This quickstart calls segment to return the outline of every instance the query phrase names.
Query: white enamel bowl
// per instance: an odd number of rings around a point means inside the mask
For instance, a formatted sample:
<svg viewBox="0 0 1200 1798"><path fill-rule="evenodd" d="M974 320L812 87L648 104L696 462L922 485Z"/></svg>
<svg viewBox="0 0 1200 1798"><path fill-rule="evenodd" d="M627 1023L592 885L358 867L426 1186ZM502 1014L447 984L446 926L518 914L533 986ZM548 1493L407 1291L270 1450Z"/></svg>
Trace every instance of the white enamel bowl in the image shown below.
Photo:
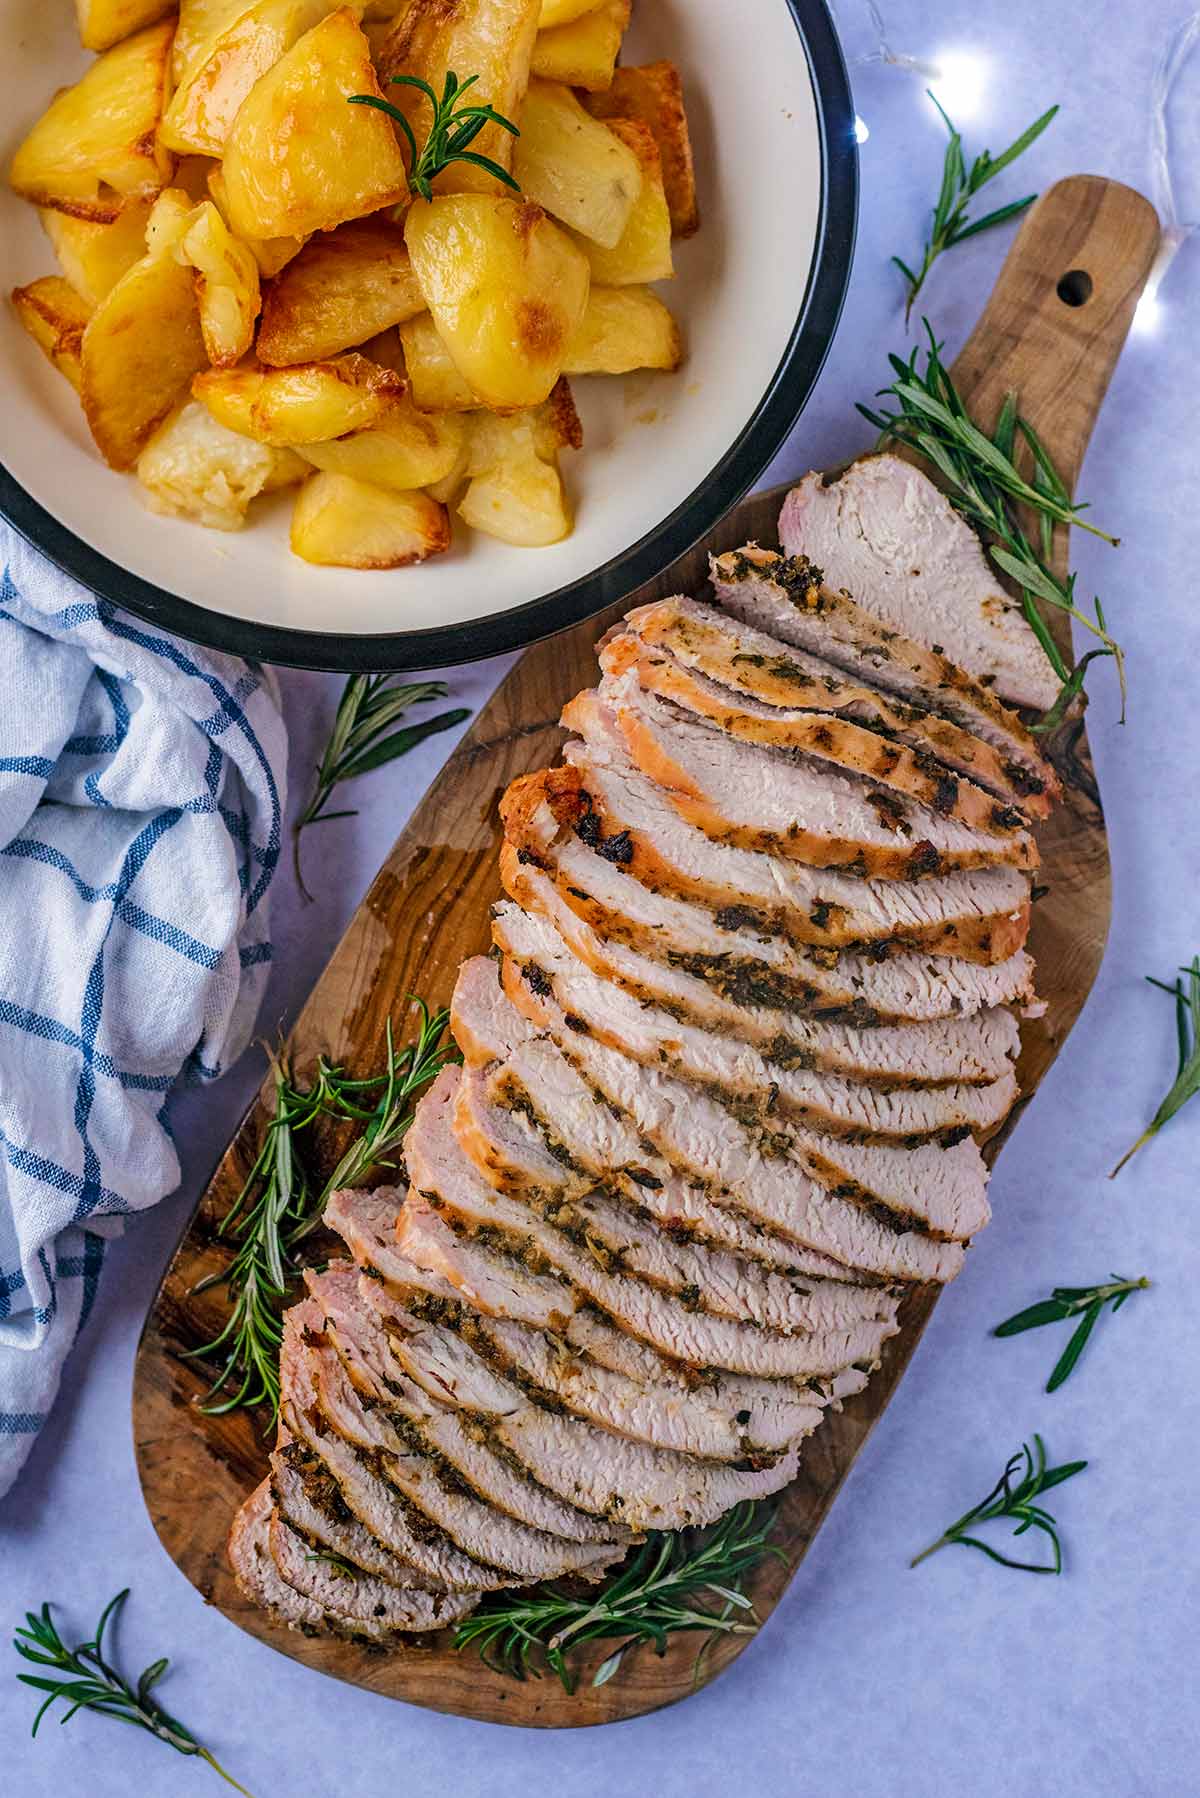
<svg viewBox="0 0 1200 1798"><path fill-rule="evenodd" d="M858 188L853 114L844 67L823 0L642 0L622 54L627 62L670 56L682 69L696 156L702 225L697 236L677 244L677 276L664 294L683 324L688 355L681 372L573 381L586 447L563 462L576 507L575 533L550 549L520 549L459 529L449 555L390 573L315 568L292 556L286 544L291 495L257 502L247 529L229 535L150 514L139 501L136 480L110 472L96 453L72 391L20 327L11 306L0 305L4 405L0 411L0 512L63 568L101 596L194 640L265 660L328 668L427 668L484 656L538 639L594 613L651 578L704 534L752 484L780 445L809 394L836 324L849 272ZM0 148L4 163L56 88L77 78L89 59L78 47L71 0L0 0L5 55L0 60ZM0 189L0 281L5 293L56 268L35 211Z"/></svg>

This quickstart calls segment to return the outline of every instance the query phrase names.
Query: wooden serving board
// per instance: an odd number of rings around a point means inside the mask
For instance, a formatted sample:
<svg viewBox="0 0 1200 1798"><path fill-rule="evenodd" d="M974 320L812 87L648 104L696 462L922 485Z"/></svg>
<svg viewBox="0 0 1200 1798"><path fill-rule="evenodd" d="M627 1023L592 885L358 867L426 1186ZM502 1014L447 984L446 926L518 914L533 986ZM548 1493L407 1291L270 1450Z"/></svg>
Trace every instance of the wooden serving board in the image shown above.
<svg viewBox="0 0 1200 1798"><path fill-rule="evenodd" d="M196 1405L212 1373L183 1355L210 1339L225 1318L220 1289L195 1299L191 1288L226 1260L213 1235L253 1158L267 1115L260 1101L247 1115L183 1235L146 1323L135 1367L133 1419L139 1470L150 1515L169 1554L203 1595L247 1631L314 1668L391 1696L473 1718L524 1725L579 1726L629 1717L675 1701L693 1691L697 1637L678 1637L664 1659L643 1648L628 1655L618 1675L597 1691L587 1681L607 1649L597 1647L572 1698L550 1677L521 1685L489 1671L471 1651L459 1656L445 1637L385 1655L348 1642L293 1634L241 1600L224 1556L226 1532L234 1510L265 1473L267 1448L250 1416L206 1417ZM513 777L553 761L563 736L556 722L564 700L595 680L594 643L613 618L636 602L704 586L707 553L753 539L772 544L782 489L744 500L704 542L614 611L529 650L506 678L427 794L373 884L296 1024L290 1047L301 1072L321 1053L364 1072L380 1066L385 1020L402 1018L409 993L446 1002L462 959L489 947L489 906L499 896L497 800ZM1097 177L1059 182L1027 215L989 303L953 370L960 390L980 424L989 427L1011 389L1072 485L1159 241L1155 212L1138 193ZM1031 942L1048 1011L1024 1029L1019 1073L1024 1104L1056 1056L1088 993L1100 964L1109 918L1109 867L1103 819L1082 725L1075 725L1054 748L1067 796L1040 835L1047 894L1035 908ZM801 1475L782 1497L777 1537L789 1560L764 1562L751 1588L762 1619L770 1616L916 1347L939 1292L913 1289L901 1309L902 1326L865 1392L825 1421L806 1447ZM715 1678L745 1646L744 1636L713 1641L703 1661L701 1684ZM1020 1112L1020 1104L987 1147L992 1159ZM873 352L864 361L864 392L878 373ZM1069 654L1069 631L1056 631Z"/></svg>

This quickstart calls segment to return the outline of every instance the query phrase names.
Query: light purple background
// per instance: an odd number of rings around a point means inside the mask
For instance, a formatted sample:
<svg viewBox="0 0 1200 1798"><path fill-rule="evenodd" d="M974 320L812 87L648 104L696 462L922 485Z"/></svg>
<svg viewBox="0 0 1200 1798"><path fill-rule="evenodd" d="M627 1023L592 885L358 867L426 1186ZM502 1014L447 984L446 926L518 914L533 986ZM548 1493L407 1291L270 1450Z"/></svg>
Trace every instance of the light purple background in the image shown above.
<svg viewBox="0 0 1200 1798"><path fill-rule="evenodd" d="M1200 950L1196 711L1200 658L1195 431L1200 245L1186 245L1164 286L1159 328L1129 341L1083 479L1097 517L1125 539L1118 555L1085 538L1076 545L1083 591L1099 587L1131 663L1130 723L1120 729L1107 672L1097 670L1090 722L1117 872L1114 924L1104 971L1081 1023L1005 1152L992 1188L995 1219L939 1307L915 1362L768 1630L718 1684L679 1708L603 1731L541 1735L439 1717L335 1684L275 1654L208 1610L161 1550L138 1492L128 1416L137 1332L173 1243L261 1073L252 1057L216 1090L179 1101L174 1117L186 1164L183 1188L109 1254L96 1314L70 1364L60 1404L0 1522L2 1622L51 1597L81 1633L118 1585L134 1587L123 1644L130 1666L170 1652L176 1665L162 1695L259 1798L373 1798L386 1793L632 1795L887 1798L910 1792L1004 1798L1194 1794L1200 1786L1196 1697L1198 1440L1196 1159L1200 1101L1112 1185L1104 1174L1152 1112L1175 1070L1169 1001L1142 983ZM1146 186L1151 75L1182 1L1046 0L890 1L886 20L893 49L929 58L948 48L986 54L990 74L974 118L959 109L969 148L1001 146L1055 99L1065 110L1026 164L1003 179L1002 198L1085 169ZM916 253L941 166L940 130L914 76L873 62L852 68L858 107L871 132L862 154L863 202L855 276L839 334L814 400L770 478L836 462L867 441L851 404L883 379L885 351L905 340L890 252ZM318 903L300 907L285 871L274 896L279 958L263 1029L293 1017L408 813L452 745L445 735L358 789L359 819L325 827L311 865ZM33 1702L0 1644L0 1729L6 1791L184 1798L221 1789L211 1772L132 1732L85 1716L28 1744ZM910 1573L907 1559L989 1486L1007 1452L1039 1429L1055 1458L1090 1457L1090 1471L1054 1496L1068 1555L1062 1579L1033 1579L952 1550ZM1156 1281L1099 1333L1071 1384L1051 1399L1041 1389L1064 1338L1051 1331L997 1343L988 1327L1058 1283L1090 1283L1114 1270ZM970 326L1002 260L1003 235L960 248L932 276L925 300L952 352ZM297 793L337 700L336 678L284 674ZM1183 215L1200 217L1200 55L1173 108ZM508 664L502 660L451 673L455 702L479 706ZM840 0L840 20L851 59L872 48L861 0Z"/></svg>

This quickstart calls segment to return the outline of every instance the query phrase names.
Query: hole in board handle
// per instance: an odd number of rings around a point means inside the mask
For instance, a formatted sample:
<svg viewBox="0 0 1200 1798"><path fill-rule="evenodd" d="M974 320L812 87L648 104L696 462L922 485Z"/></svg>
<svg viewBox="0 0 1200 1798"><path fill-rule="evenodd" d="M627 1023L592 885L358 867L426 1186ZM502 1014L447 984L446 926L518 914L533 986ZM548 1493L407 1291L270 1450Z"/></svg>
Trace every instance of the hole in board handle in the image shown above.
<svg viewBox="0 0 1200 1798"><path fill-rule="evenodd" d="M1058 298L1066 305L1077 308L1083 306L1090 298L1093 291L1092 277L1083 269L1073 269L1064 274L1058 282L1056 290Z"/></svg>

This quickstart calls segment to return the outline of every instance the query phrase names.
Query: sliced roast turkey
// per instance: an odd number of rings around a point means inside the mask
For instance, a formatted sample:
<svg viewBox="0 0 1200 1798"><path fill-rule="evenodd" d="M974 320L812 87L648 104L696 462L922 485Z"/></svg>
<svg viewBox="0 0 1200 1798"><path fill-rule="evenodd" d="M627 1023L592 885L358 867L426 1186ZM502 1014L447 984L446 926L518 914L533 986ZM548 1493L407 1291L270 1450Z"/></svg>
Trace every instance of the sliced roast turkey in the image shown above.
<svg viewBox="0 0 1200 1798"><path fill-rule="evenodd" d="M677 812L714 839L824 867L840 867L862 875L907 880L1004 863L1028 870L1037 866L1037 852L1028 831L1021 829L1000 837L988 836L823 761L740 743L642 689L634 676L605 677L599 689L579 695L563 709L562 723L587 738L590 713L599 705L612 713L633 762L665 791Z"/></svg>
<svg viewBox="0 0 1200 1798"><path fill-rule="evenodd" d="M644 691L672 704L683 713L743 743L777 752L802 754L815 763L825 763L914 802L941 817L954 820L985 835L1004 837L1027 827L1027 814L939 762L929 751L912 748L846 717L794 707L779 707L723 685L660 649L647 649L636 636L626 633L609 638L601 654L601 667L613 682L632 677Z"/></svg>
<svg viewBox="0 0 1200 1798"><path fill-rule="evenodd" d="M656 893L697 903L714 913L717 925L826 951L848 947L907 948L988 963L1006 959L1024 945L1030 923L1029 877L1006 865L913 882L860 879L835 870L816 870L790 859L717 843L681 817L663 793L632 766L615 726L605 732L600 707L590 717L599 728L589 741L566 744L567 766L524 777L508 789L501 807L511 839L536 859L552 843L565 856L573 840Z"/></svg>
<svg viewBox="0 0 1200 1798"><path fill-rule="evenodd" d="M800 556L788 556L749 545L711 559L712 588L723 608L752 627L817 655L906 700L938 712L994 746L1003 759L1008 780L1018 795L1059 797L1059 781L1018 716L986 686L933 647L889 625L846 593L822 584L822 569Z"/></svg>
<svg viewBox="0 0 1200 1798"><path fill-rule="evenodd" d="M280 1576L289 1587L345 1625L367 1629L373 1637L377 1632L422 1632L444 1628L469 1614L478 1602L478 1595L434 1593L411 1586L398 1586L343 1561L331 1562L326 1555L313 1552L309 1543L276 1510L269 1521L267 1545Z"/></svg>
<svg viewBox="0 0 1200 1798"><path fill-rule="evenodd" d="M833 482L811 473L785 498L779 521L779 539L788 555L802 555L822 568L827 586L852 592L859 605L893 628L945 655L1012 704L1046 710L1053 702L1061 685L1019 604L1006 592L988 562L978 535L923 472L890 453L861 457Z"/></svg>
<svg viewBox="0 0 1200 1798"><path fill-rule="evenodd" d="M506 844L501 851L501 877L512 900L551 924L572 958L640 1000L662 1007L681 1019L750 1040L781 1061L894 1085L986 1082L1005 1073L1019 1041L1015 1018L996 1008L1031 996L1032 964L1024 952L991 967L906 953L842 954L831 967L828 958L778 942L766 946L751 933L721 928L704 909L651 893L594 857L573 894Z"/></svg>
<svg viewBox="0 0 1200 1798"><path fill-rule="evenodd" d="M271 1613L290 1628L309 1633L325 1631L338 1634L359 1635L373 1641L384 1642L392 1632L387 1624L376 1620L360 1622L327 1608L291 1587L282 1576L270 1550L270 1533L273 1509L270 1479L262 1481L237 1512L230 1530L227 1553L240 1593L251 1603Z"/></svg>
<svg viewBox="0 0 1200 1798"><path fill-rule="evenodd" d="M843 669L751 627L713 603L677 596L633 610L622 628L648 649L659 651L722 687L775 710L825 713L849 720L925 756L933 756L944 766L1034 817L1044 817L1050 809L1050 795L1020 790L1015 786L996 747L937 713L855 679Z"/></svg>
<svg viewBox="0 0 1200 1798"><path fill-rule="evenodd" d="M324 1464L285 1430L271 1458L271 1489L276 1509L299 1533L324 1550L392 1584L433 1591L446 1591L445 1585L388 1550L351 1513Z"/></svg>

